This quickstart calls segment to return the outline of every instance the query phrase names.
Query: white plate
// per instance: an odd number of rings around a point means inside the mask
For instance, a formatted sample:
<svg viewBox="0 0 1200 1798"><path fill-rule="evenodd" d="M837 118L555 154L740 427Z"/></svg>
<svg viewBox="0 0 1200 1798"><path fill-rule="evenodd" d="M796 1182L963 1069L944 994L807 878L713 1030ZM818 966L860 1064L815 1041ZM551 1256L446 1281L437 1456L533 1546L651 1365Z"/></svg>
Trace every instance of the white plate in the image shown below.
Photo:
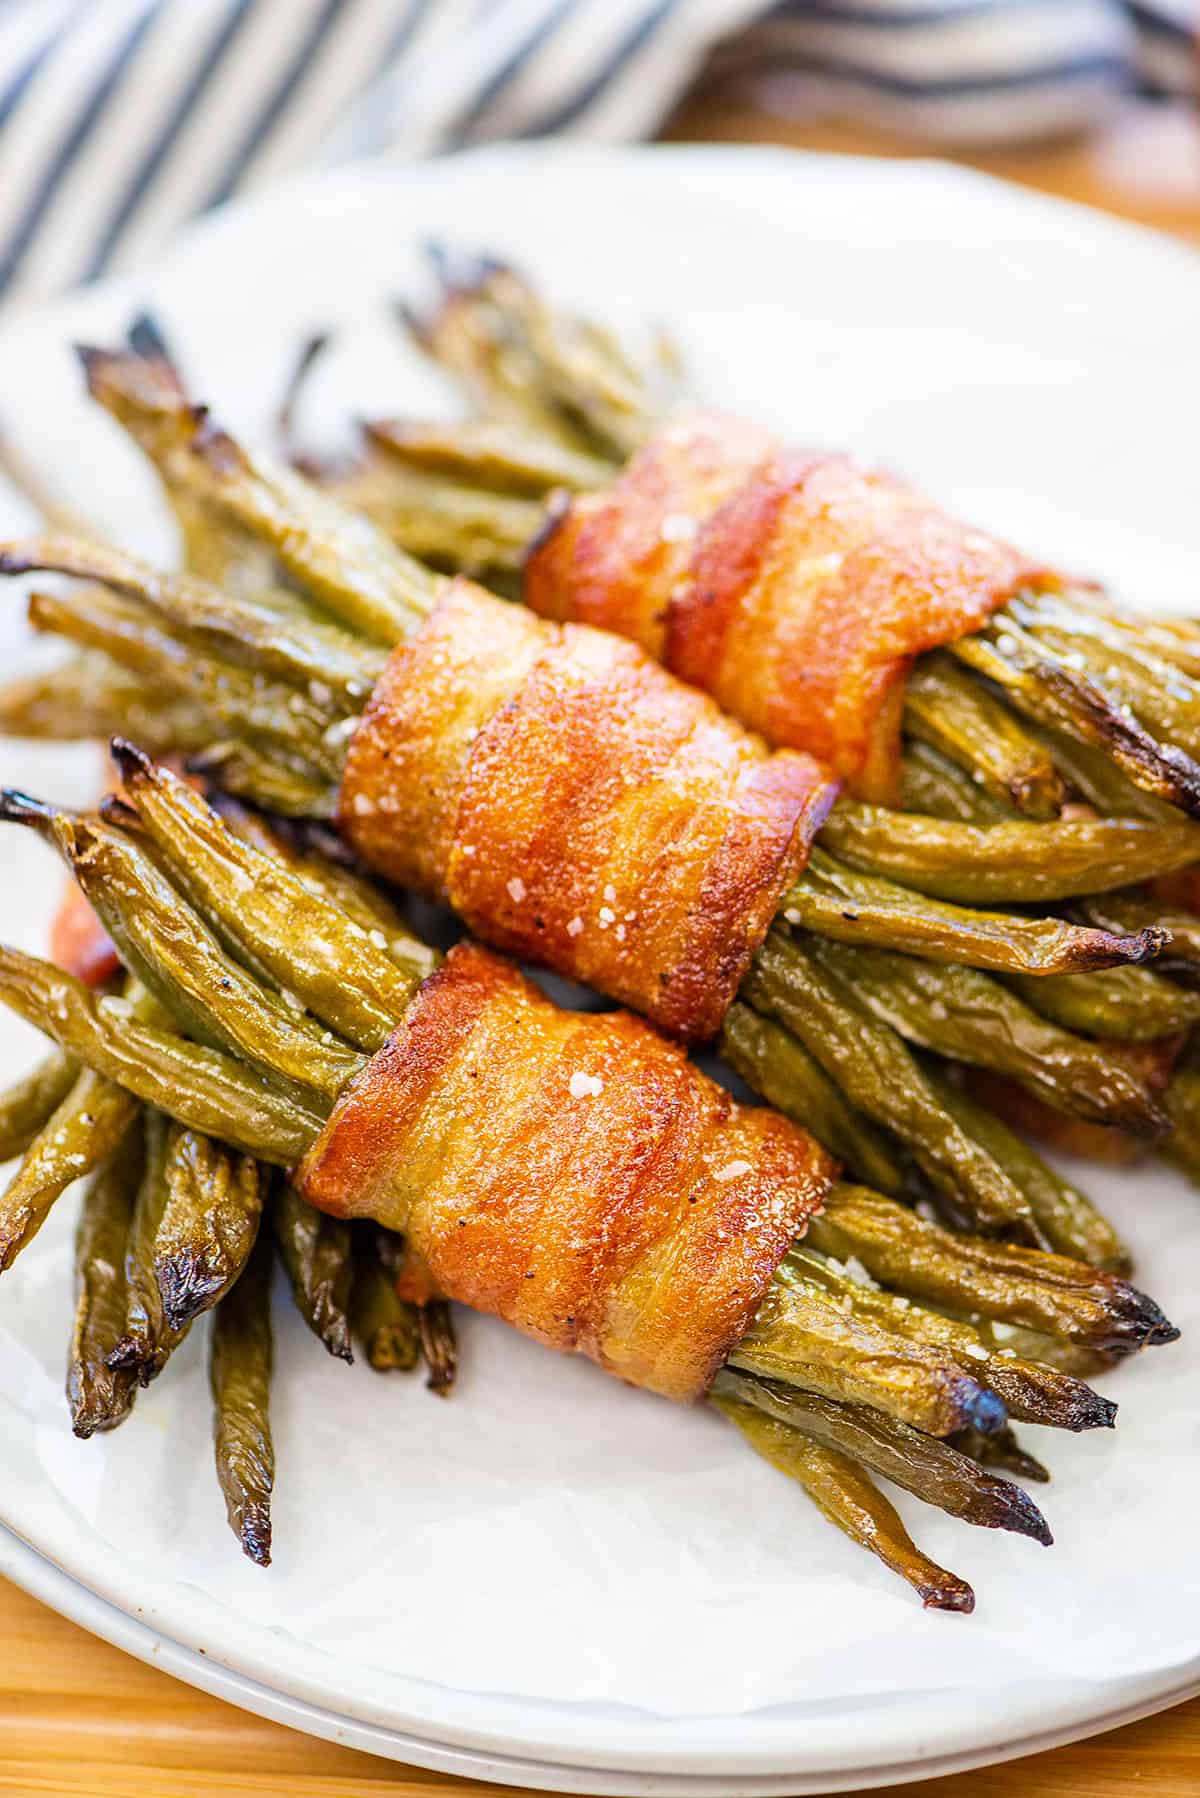
<svg viewBox="0 0 1200 1798"><path fill-rule="evenodd" d="M501 1779L594 1790L759 1792L844 1789L1002 1758L1119 1721L1200 1688L1200 1574L1187 1523L1194 1510L1200 1205L1165 1174L1089 1176L1088 1184L1137 1241L1146 1283L1187 1330L1184 1345L1121 1372L1122 1426L1113 1439L1048 1443L1057 1479L1045 1504L1060 1539L1052 1555L904 1506L927 1548L974 1580L981 1604L973 1620L928 1617L873 1563L839 1539L712 1417L678 1414L476 1319L467 1330L465 1388L451 1406L434 1406L414 1384L347 1374L326 1359L280 1307L278 1562L266 1577L238 1561L226 1536L209 1468L201 1343L194 1338L128 1427L102 1442L72 1443L59 1400L70 1218L65 1205L0 1287L0 1515L36 1555L11 1551L13 1575L93 1628L252 1708L404 1758ZM429 396L381 318L380 300L417 282L412 244L427 236L506 250L593 310L669 319L713 398L781 425L794 440L836 442L905 466L953 505L1157 604L1185 605L1200 595L1193 422L1200 411L1195 335L1200 273L1189 253L1116 224L945 169L739 151L594 152L553 146L324 177L220 216L195 232L152 277L105 288L0 332L0 414L105 528L157 551L170 546L147 478L80 397L64 342L118 331L134 303L153 302L217 410L239 427L261 428L300 332L332 321L355 327L322 406L420 404ZM0 933L33 946L57 878L34 843L0 836ZM95 772L87 753L0 749L4 779L70 796ZM30 1034L3 1024L0 1065L31 1052ZM28 652L8 612L13 660Z"/></svg>

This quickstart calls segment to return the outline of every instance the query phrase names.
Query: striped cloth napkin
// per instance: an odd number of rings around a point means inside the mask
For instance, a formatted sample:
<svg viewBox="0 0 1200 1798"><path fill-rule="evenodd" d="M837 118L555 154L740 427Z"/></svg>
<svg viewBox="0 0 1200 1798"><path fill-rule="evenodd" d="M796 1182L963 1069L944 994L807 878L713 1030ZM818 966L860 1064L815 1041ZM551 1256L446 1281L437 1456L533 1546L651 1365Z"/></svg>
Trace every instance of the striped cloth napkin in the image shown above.
<svg viewBox="0 0 1200 1798"><path fill-rule="evenodd" d="M977 142L1073 130L1104 116L1129 93L1200 95L1200 0L730 0L0 0L0 298L23 301L146 259L182 222L237 193L298 168L390 149L421 153L497 139L568 133L595 141L627 141L651 133L701 73L787 86L787 105L814 104L845 117L904 127L941 143Z"/></svg>

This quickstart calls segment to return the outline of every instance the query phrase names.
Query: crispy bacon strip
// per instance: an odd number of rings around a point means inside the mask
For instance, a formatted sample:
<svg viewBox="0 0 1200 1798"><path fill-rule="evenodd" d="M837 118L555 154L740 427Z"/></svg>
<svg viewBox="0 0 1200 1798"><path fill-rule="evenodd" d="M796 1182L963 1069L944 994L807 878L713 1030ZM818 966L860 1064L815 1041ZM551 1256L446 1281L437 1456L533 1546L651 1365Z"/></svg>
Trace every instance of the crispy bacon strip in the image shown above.
<svg viewBox="0 0 1200 1798"><path fill-rule="evenodd" d="M451 585L418 635L394 651L351 745L341 791L339 823L356 850L377 872L450 903L470 927L497 946L599 988L688 1041L712 1037L787 887L801 867L833 799L834 787L812 759L790 752L770 754L761 741L721 715L712 701L676 681L632 643L586 627L549 625L461 580Z"/></svg>
<svg viewBox="0 0 1200 1798"><path fill-rule="evenodd" d="M863 470L843 455L787 452L732 419L704 417L665 430L640 451L608 492L575 497L557 515L527 557L525 601L545 617L586 620L629 636L775 744L806 751L824 760L861 797L883 803L896 801L904 679L914 656L978 628L1021 584L1055 578L992 537L954 521L896 478Z"/></svg>
<svg viewBox="0 0 1200 1798"><path fill-rule="evenodd" d="M773 1111L740 1106L689 1062L685 1054L628 1013L584 1014L558 1009L512 965L473 943L463 942L421 989L399 1028L342 1097L295 1178L307 1200L338 1216L369 1216L404 1235L443 1293L501 1318L557 1350L584 1353L618 1376L681 1402L698 1398L750 1323L782 1255L826 1197L835 1164L804 1132Z"/></svg>

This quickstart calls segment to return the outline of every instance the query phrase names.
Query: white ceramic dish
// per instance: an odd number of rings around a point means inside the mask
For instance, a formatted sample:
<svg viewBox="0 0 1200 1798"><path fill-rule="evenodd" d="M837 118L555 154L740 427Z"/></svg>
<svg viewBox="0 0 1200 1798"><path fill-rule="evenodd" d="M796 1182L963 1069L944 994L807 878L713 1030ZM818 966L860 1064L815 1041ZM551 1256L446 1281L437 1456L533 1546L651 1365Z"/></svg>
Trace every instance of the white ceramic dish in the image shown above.
<svg viewBox="0 0 1200 1798"><path fill-rule="evenodd" d="M83 1447L70 1440L57 1394L67 1307L68 1205L0 1287L0 1554L10 1575L98 1632L247 1707L390 1755L484 1777L585 1791L764 1793L848 1789L980 1764L1098 1729L1200 1690L1200 1574L1187 1525L1197 1462L1195 1392L1200 1208L1183 1184L1159 1172L1125 1179L1087 1175L1139 1245L1145 1281L1185 1330L1185 1344L1121 1374L1122 1427L1112 1440L1049 1444L1057 1479L1047 1506L1061 1541L1051 1556L909 1509L922 1542L976 1583L981 1607L973 1620L928 1617L705 1416L678 1414L472 1319L464 1389L452 1406L433 1406L414 1385L344 1375L280 1311L278 1562L267 1576L240 1564L225 1534L207 1460L203 1364L195 1341L125 1431ZM947 170L737 151L592 152L554 147L322 177L206 223L152 277L100 290L0 332L0 416L105 529L160 552L168 544L147 478L81 400L65 342L112 335L145 300L160 312L204 392L237 427L261 428L300 332L333 321L353 328L323 406L423 405L430 392L399 355L379 302L417 279L412 244L427 236L504 249L593 309L670 319L708 393L809 441L838 442L903 465L955 506L1157 604L1182 606L1200 594L1193 439L1200 392L1194 349L1200 267L1187 252L1104 220ZM0 934L33 947L58 878L33 843L0 836ZM0 748L2 777L68 797L93 779L88 753ZM32 1037L5 1020L0 1029L2 1071L31 1052ZM12 609L3 627L15 660L26 652Z"/></svg>

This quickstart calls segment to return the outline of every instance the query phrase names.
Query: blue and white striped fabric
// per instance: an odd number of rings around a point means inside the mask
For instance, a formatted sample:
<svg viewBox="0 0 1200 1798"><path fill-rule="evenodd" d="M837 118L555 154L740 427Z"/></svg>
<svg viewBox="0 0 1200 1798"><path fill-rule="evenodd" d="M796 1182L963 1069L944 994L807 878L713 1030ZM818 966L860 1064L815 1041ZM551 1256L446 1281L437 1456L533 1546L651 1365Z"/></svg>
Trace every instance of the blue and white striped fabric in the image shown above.
<svg viewBox="0 0 1200 1798"><path fill-rule="evenodd" d="M1104 116L1129 92L1200 96L1200 0L721 0L0 0L0 297L20 302L146 259L183 221L232 195L303 166L386 150L433 151L500 138L570 133L599 142L649 135L701 73L788 85L789 106L811 96L825 112L905 127L942 142L982 142L1073 129Z"/></svg>

